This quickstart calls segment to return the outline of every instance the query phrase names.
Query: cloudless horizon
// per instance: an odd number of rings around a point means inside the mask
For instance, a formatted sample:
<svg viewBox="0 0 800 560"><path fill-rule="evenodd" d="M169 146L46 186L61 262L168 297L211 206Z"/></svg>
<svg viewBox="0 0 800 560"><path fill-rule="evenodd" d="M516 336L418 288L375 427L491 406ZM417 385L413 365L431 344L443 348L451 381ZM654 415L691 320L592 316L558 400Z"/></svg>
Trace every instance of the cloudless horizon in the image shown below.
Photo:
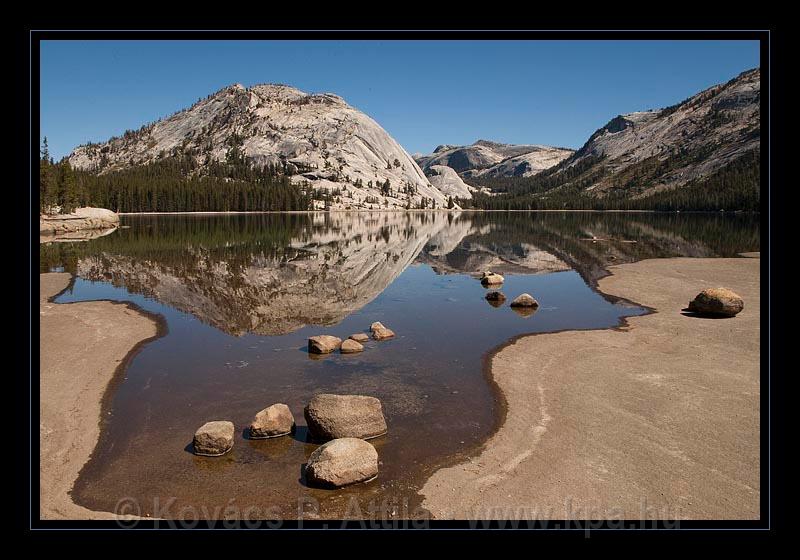
<svg viewBox="0 0 800 560"><path fill-rule="evenodd" d="M758 41L571 41L210 41L42 41L41 46L40 102L41 136L47 136L51 155L58 160L86 141L99 142L167 116L230 84L285 83L310 93L330 92L342 96L349 104L371 116L410 153L429 153L440 144L470 144L479 139L518 144L541 144L579 149L592 133L618 114L669 106L715 84L726 82L743 71L760 66Z"/></svg>

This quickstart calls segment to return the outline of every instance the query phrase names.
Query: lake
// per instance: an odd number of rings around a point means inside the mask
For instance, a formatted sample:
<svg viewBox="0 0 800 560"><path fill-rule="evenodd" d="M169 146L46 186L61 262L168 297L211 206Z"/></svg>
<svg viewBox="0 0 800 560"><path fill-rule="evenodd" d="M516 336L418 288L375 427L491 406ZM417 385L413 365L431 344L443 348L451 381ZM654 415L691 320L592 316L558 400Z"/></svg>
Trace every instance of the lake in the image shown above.
<svg viewBox="0 0 800 560"><path fill-rule="evenodd" d="M228 506L249 518L344 518L410 516L419 514L417 490L432 471L476 452L502 419L504 403L491 384L486 364L492 353L517 335L573 329L611 328L647 309L600 294L594 288L609 266L653 257L728 257L759 249L759 215L544 212L524 213L364 212L354 213L122 216L122 227L108 235L80 243L49 243L40 245L40 271L71 271L75 281L55 300L60 303L104 299L129 301L164 318L165 335L145 345L111 384L105 400L100 441L72 491L75 502L91 509L113 511L120 498L135 497L145 515L221 517ZM316 445L307 441L303 407L315 393L367 394L381 398L390 432L372 441L380 455L380 474L375 481L334 491L306 487L302 468ZM377 320L398 333L394 340L366 343L363 354L314 356L306 352L308 336L330 334L343 338L367 330ZM298 425L294 435L268 440L248 440L246 429L255 413L277 401L289 405ZM237 429L233 452L216 459L191 454L193 432L208 420L231 420ZM487 269L505 275L506 304L496 307L487 302L478 275ZM541 303L534 314L517 314L507 303L525 291Z"/></svg>

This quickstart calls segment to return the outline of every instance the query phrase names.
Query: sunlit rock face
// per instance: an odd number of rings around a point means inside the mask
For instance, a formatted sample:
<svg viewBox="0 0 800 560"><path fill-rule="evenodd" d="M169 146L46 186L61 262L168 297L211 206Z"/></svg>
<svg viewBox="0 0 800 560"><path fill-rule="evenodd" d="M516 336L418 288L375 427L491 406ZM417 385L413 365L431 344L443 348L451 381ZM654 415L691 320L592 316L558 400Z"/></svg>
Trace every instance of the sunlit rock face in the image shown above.
<svg viewBox="0 0 800 560"><path fill-rule="evenodd" d="M340 97L331 93L309 94L287 85L265 84L248 87L236 84L218 91L188 108L135 132L101 143L77 147L68 158L72 166L82 169L96 170L101 173L149 163L174 153L191 154L201 166L210 161L224 161L233 143L256 165L287 163L293 172L292 181L297 183L307 182L311 187L331 191L333 198L328 207L335 209L360 208L416 208L424 197L440 208L447 204L447 197L430 183L414 160L376 121L348 104ZM390 189L381 190L388 180Z"/></svg>

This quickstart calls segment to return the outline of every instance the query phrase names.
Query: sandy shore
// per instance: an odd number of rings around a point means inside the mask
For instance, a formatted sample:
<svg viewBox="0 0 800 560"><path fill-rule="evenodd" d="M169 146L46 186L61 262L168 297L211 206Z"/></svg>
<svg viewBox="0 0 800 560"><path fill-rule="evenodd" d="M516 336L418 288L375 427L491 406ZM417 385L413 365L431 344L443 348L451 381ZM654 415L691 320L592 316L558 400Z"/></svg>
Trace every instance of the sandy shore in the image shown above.
<svg viewBox="0 0 800 560"><path fill-rule="evenodd" d="M106 389L120 365L125 363L142 343L158 336L159 327L155 320L125 304L102 301L58 305L46 301L68 287L70 275L66 273L40 274L40 518L45 519L115 519L113 513L92 511L74 504L69 494L80 470L90 457L99 437L102 402Z"/></svg>
<svg viewBox="0 0 800 560"><path fill-rule="evenodd" d="M599 281L600 291L654 308L658 313L629 319L627 326L618 330L572 331L522 337L501 350L491 359L491 373L507 401L506 418L477 456L453 467L438 470L423 487L424 506L438 518L477 519L580 519L595 518L618 519L759 519L760 490L760 341L759 258L751 253L747 259L657 259L611 267L612 275ZM746 307L736 318L709 319L686 316L681 311L702 288L726 285L744 297Z"/></svg>

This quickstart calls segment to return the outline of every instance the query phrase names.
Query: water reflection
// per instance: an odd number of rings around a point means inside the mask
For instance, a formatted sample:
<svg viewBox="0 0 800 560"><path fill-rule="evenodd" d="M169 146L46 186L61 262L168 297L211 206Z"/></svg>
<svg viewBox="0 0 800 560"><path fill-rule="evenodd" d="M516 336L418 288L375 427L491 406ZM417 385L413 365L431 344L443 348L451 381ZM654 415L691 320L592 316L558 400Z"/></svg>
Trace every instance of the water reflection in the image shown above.
<svg viewBox="0 0 800 560"><path fill-rule="evenodd" d="M440 274L475 274L489 269L504 275L549 273L574 269L592 286L606 271L606 266L648 258L670 256L729 256L759 247L757 216L585 213L466 213L378 212L286 215L127 216L122 219L129 227L82 244L63 246L49 242L41 246L41 267L44 272L59 265L87 280L104 281L180 309L225 332L239 336L248 333L271 335L291 333L307 325L334 325L375 298L412 263L424 263Z"/></svg>

